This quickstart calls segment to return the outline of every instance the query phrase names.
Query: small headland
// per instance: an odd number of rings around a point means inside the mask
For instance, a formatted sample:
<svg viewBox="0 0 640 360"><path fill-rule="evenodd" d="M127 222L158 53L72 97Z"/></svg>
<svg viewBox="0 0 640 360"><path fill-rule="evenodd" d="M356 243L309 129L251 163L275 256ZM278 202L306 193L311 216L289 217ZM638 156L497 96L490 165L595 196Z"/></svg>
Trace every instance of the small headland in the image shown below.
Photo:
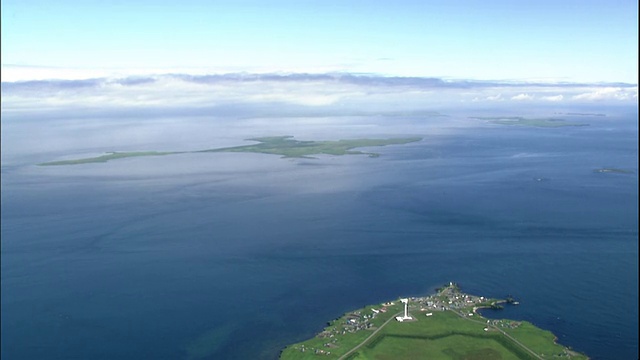
<svg viewBox="0 0 640 360"><path fill-rule="evenodd" d="M505 303L516 304L516 300L509 296L505 299L496 299L463 293L454 282L437 289L435 294L422 297L410 297L365 307L345 314L341 317L330 322L326 328L313 338L286 347L281 353L280 359L414 359L418 358L437 359L478 359L482 360L517 359L587 359L589 358L557 343L556 338L551 332L540 329L525 321L517 321L505 319L495 320L483 317L477 310L481 308L491 308Z"/></svg>

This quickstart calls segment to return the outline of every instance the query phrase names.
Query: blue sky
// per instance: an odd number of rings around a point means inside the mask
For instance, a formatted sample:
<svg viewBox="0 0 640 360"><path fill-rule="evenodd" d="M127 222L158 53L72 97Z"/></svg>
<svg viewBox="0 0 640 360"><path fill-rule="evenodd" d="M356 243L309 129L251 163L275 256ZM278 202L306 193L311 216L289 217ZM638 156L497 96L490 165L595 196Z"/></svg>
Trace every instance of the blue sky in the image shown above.
<svg viewBox="0 0 640 360"><path fill-rule="evenodd" d="M195 69L202 72L341 72L372 73L389 76L417 76L459 79L567 81L580 82L616 82L637 83L638 41L637 1L626 0L588 1L559 0L549 1L304 1L123 1L57 1L5 0L2 4L2 69L12 65L59 68L69 72L75 69L125 69L130 72L188 72Z"/></svg>

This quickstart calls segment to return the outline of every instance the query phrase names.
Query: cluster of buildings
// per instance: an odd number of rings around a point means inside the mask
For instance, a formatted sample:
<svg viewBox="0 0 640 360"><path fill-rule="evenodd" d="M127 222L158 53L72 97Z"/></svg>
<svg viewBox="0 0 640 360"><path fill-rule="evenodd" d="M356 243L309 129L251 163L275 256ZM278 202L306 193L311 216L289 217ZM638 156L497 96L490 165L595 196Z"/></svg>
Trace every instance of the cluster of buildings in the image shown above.
<svg viewBox="0 0 640 360"><path fill-rule="evenodd" d="M318 355L331 355L331 352L327 350L320 349L307 347L303 344L301 345L296 347L297 350L304 353L305 352L309 352Z"/></svg>
<svg viewBox="0 0 640 360"><path fill-rule="evenodd" d="M386 306L378 310L374 309L371 314L365 314L361 311L356 311L348 314L339 320L333 322L330 327L318 334L317 337L327 339L322 348L305 347L304 344L295 347L301 352L309 352L318 355L331 355L331 349L338 348L338 336L350 333L354 333L358 331L372 328L374 326L371 322L372 319L376 318L376 315L381 312L386 312Z"/></svg>
<svg viewBox="0 0 640 360"><path fill-rule="evenodd" d="M521 325L521 321L507 320L503 320L505 319L501 320L487 320L487 323L494 326L504 328L514 329L519 327Z"/></svg>
<svg viewBox="0 0 640 360"><path fill-rule="evenodd" d="M379 312L385 312L381 310L383 309L377 310L374 309L371 314L363 314L360 310L346 315L343 322L336 321L331 328L320 333L317 337L326 338L333 338L338 335L344 335L348 333L354 333L358 331L372 328L374 326L371 322Z"/></svg>
<svg viewBox="0 0 640 360"><path fill-rule="evenodd" d="M417 298L411 298L411 300L418 303L421 311L438 311L460 309L471 307L476 307L482 305L488 305L489 300L482 296L469 295L461 292L455 283L450 283L449 285L441 289L434 295Z"/></svg>

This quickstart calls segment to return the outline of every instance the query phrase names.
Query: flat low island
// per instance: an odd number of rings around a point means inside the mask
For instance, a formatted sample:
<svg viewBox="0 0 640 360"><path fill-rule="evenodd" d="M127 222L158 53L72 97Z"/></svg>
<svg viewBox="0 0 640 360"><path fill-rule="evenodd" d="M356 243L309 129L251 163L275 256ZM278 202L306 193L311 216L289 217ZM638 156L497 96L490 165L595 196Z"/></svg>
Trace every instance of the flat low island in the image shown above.
<svg viewBox="0 0 640 360"><path fill-rule="evenodd" d="M455 283L440 288L434 295L423 297L413 297L371 306L347 313L338 319L331 321L325 329L313 338L287 347L281 352L280 359L457 359L491 360L508 359L588 359L588 357L557 343L556 338L551 332L540 329L525 321L485 319L477 310L483 308L500 308L502 303L517 303L510 297L504 300L486 298L463 293Z"/></svg>
<svg viewBox="0 0 640 360"><path fill-rule="evenodd" d="M44 166L77 165L91 163L102 163L123 158L157 156L163 156L190 153L240 152L260 153L278 155L289 158L309 158L313 155L325 154L330 155L356 155L363 154L373 157L378 157L377 153L369 153L353 150L357 148L405 144L422 140L420 137L380 139L354 139L330 141L306 141L296 140L291 136L277 136L246 139L257 143L255 144L222 148L192 151L170 152L149 151L129 152L110 152L100 156L85 158L45 162L37 165Z"/></svg>
<svg viewBox="0 0 640 360"><path fill-rule="evenodd" d="M526 118L518 116L495 116L490 117L480 116L470 117L472 119L483 120L493 124L516 126L522 126L541 127L548 128L588 126L590 124L578 122L568 121L563 119L553 118Z"/></svg>

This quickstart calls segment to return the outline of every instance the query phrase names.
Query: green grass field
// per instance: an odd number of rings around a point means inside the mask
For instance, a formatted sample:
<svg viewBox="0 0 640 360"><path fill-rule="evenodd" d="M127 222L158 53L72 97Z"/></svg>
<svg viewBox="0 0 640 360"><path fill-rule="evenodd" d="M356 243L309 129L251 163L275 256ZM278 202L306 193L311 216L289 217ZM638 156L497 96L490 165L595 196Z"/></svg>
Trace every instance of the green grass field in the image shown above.
<svg viewBox="0 0 640 360"><path fill-rule="evenodd" d="M433 316L428 317L416 312L417 322L402 323L394 321L388 325L379 336L381 340L375 338L368 344L358 350L358 355L353 359L411 359L416 358L439 359L485 359L489 360L508 359L536 359L525 350L520 348L509 339L497 331L483 331L486 326L483 322L473 322L462 318L452 311L433 312Z"/></svg>
<svg viewBox="0 0 640 360"><path fill-rule="evenodd" d="M44 166L75 165L91 163L100 163L125 158L151 156L157 156L190 153L233 152L244 152L280 155L287 158L308 158L313 155L325 154L330 155L353 155L364 154L373 157L378 157L377 153L368 153L351 150L355 148L405 144L422 140L421 137L386 139L360 139L329 141L303 141L295 140L290 136L279 136L248 139L259 143L256 144L233 147L184 152L158 152L154 151L140 152L112 152L96 157L68 160L55 161L42 163L37 165Z"/></svg>
<svg viewBox="0 0 640 360"><path fill-rule="evenodd" d="M366 346L358 351L358 355L354 356L353 359L462 359L488 360L509 359L521 359L492 338L452 334L443 338L433 339L426 337L407 337L391 335L384 336L381 341L371 348Z"/></svg>

